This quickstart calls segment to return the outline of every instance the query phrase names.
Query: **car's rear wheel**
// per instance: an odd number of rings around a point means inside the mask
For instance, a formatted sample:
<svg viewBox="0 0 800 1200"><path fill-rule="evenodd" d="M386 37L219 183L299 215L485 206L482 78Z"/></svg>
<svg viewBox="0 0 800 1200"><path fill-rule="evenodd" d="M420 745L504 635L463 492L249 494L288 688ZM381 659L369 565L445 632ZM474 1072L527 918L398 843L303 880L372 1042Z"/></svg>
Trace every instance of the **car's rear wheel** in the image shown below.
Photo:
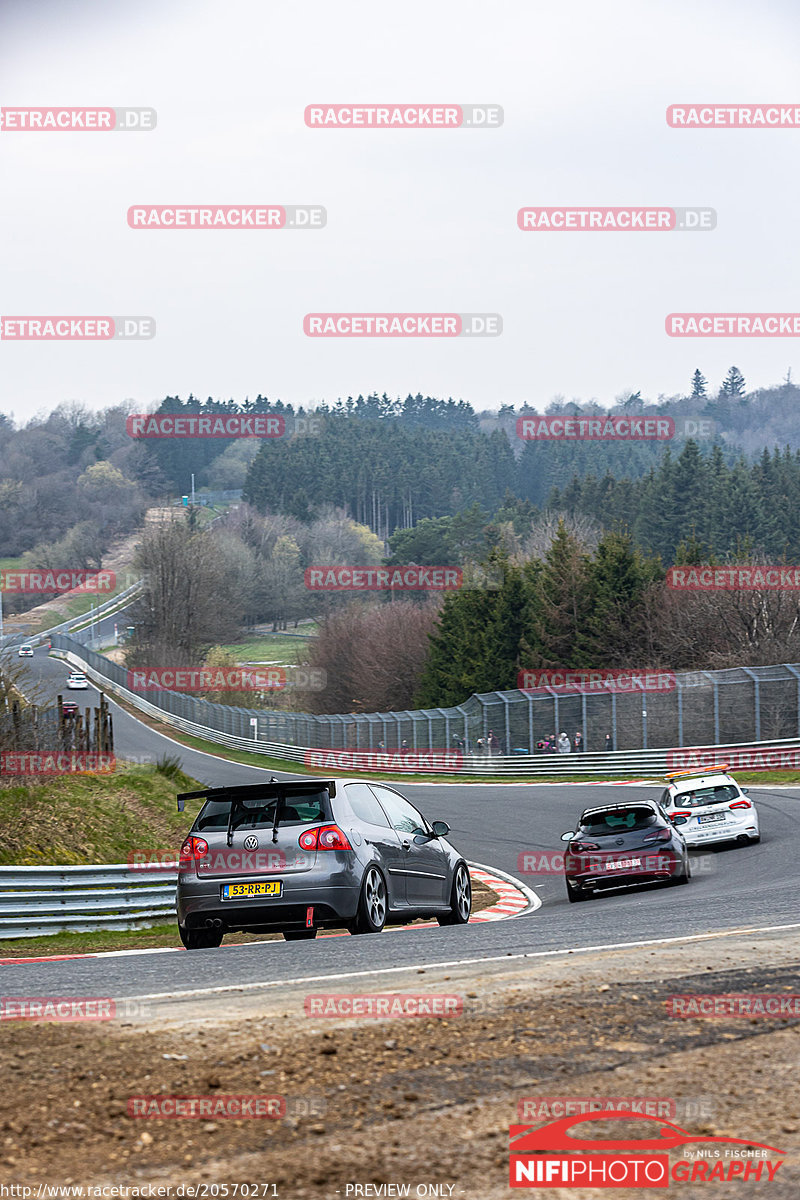
<svg viewBox="0 0 800 1200"><path fill-rule="evenodd" d="M464 863L459 863L454 874L450 898L450 910L447 914L437 917L438 922L441 926L462 925L468 923L471 912L472 904L471 881L468 869Z"/></svg>
<svg viewBox="0 0 800 1200"><path fill-rule="evenodd" d="M306 929L290 931L283 931L283 938L288 941L301 940L311 940L316 937L317 929Z"/></svg>
<svg viewBox="0 0 800 1200"><path fill-rule="evenodd" d="M387 894L385 881L380 871L372 865L367 871L362 882L357 913L355 918L348 927L351 934L380 933L385 925L387 913Z"/></svg>
<svg viewBox="0 0 800 1200"><path fill-rule="evenodd" d="M691 877L691 869L688 860L684 865L680 874L672 877L671 883L675 886L678 886L688 884Z"/></svg>
<svg viewBox="0 0 800 1200"><path fill-rule="evenodd" d="M222 928L185 929L180 925L178 925L179 935L184 947L190 950L194 949L215 948L220 946L223 936Z"/></svg>

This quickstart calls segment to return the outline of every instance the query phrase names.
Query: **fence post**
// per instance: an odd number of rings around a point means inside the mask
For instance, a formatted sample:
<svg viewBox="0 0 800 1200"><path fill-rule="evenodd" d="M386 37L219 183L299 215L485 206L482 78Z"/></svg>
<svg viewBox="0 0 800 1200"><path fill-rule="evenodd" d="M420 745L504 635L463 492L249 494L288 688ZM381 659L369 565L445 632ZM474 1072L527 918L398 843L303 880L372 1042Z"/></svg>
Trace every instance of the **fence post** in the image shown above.
<svg viewBox="0 0 800 1200"><path fill-rule="evenodd" d="M761 738L760 690L760 685L758 677L750 668L746 667L740 668L753 680L754 688L755 741L759 742ZM717 732L716 737L717 742L719 742L719 736ZM716 680L715 682L715 701L716 699Z"/></svg>
<svg viewBox="0 0 800 1200"><path fill-rule="evenodd" d="M797 715L798 737L800 737L800 674L793 665L785 664L787 669L795 676L797 683Z"/></svg>

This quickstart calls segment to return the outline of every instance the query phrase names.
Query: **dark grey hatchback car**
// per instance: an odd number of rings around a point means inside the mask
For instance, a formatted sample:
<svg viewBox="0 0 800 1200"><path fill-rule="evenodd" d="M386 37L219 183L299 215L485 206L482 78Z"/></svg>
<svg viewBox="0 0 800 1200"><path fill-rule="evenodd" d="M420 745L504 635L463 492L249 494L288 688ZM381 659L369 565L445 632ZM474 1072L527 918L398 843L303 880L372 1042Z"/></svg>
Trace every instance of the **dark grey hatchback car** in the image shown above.
<svg viewBox="0 0 800 1200"><path fill-rule="evenodd" d="M287 941L314 938L319 928L347 928L353 934L380 932L386 924L404 924L421 917L436 918L441 925L461 925L469 920L472 900L469 870L465 860L446 839L450 827L443 821L431 823L404 797L389 785L353 780L323 780L306 777L180 794L177 803L181 812L187 800L205 799L181 850L177 892L178 928L183 945L192 950L218 946L229 931L282 932Z"/></svg>

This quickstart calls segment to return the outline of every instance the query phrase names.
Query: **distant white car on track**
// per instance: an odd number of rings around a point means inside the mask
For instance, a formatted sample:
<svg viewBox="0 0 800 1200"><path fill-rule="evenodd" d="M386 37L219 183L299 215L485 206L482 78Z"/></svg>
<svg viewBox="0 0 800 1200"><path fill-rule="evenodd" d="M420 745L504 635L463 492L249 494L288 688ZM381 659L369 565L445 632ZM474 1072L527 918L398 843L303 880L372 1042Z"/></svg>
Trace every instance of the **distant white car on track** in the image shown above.
<svg viewBox="0 0 800 1200"><path fill-rule="evenodd" d="M29 644L25 643L20 646L18 652L18 657L30 657L34 656L34 652L33 647Z"/></svg>
<svg viewBox="0 0 800 1200"><path fill-rule="evenodd" d="M82 672L71 672L67 678L67 688L75 690L78 689L88 689L89 685L87 677Z"/></svg>
<svg viewBox="0 0 800 1200"><path fill-rule="evenodd" d="M675 772L666 775L668 785L659 801L672 822L678 827L689 847L734 841L756 843L761 840L758 813L752 800L727 771L728 764L722 764L710 770Z"/></svg>

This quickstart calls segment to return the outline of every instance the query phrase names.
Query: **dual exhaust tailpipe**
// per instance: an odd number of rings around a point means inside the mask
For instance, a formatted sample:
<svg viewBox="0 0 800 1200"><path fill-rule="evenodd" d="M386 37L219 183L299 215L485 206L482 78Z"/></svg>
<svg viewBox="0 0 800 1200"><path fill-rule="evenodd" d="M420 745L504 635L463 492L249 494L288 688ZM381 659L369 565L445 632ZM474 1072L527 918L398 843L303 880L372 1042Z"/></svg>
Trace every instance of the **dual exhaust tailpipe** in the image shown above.
<svg viewBox="0 0 800 1200"><path fill-rule="evenodd" d="M222 928L223 923L222 919L218 918L207 918L205 922L205 927L209 929L218 929Z"/></svg>

